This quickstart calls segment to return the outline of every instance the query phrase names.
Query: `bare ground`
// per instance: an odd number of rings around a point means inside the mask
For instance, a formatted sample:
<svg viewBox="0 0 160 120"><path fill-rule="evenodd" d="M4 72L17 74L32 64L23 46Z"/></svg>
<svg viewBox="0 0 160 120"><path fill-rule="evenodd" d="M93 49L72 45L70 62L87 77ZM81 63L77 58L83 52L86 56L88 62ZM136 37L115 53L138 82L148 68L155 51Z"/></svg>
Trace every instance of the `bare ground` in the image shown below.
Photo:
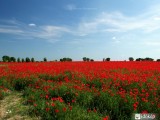
<svg viewBox="0 0 160 120"><path fill-rule="evenodd" d="M23 105L23 99L21 95L23 94L15 92L10 92L8 96L7 96L2 100L0 100L0 120L39 120L39 118L37 117L30 117L28 114L29 106L27 106Z"/></svg>

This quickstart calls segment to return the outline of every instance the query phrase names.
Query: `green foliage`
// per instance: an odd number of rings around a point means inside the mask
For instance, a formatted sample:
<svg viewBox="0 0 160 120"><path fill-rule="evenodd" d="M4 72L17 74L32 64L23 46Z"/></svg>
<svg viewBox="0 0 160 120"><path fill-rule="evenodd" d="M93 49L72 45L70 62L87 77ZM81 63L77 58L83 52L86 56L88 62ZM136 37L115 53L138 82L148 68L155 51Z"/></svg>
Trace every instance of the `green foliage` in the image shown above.
<svg viewBox="0 0 160 120"><path fill-rule="evenodd" d="M129 61L134 61L134 58L133 57L129 57Z"/></svg>
<svg viewBox="0 0 160 120"><path fill-rule="evenodd" d="M94 99L93 93L87 92L80 92L76 99L76 100L79 105L84 107L85 108L94 108L94 106L90 104L93 102L93 97Z"/></svg>
<svg viewBox="0 0 160 120"><path fill-rule="evenodd" d="M17 62L21 62L19 57L18 59L17 57Z"/></svg>
<svg viewBox="0 0 160 120"><path fill-rule="evenodd" d="M27 56L25 62L30 62L30 58L28 57Z"/></svg>
<svg viewBox="0 0 160 120"><path fill-rule="evenodd" d="M12 87L9 80L6 80L5 76L4 78L0 78L0 86L3 86L11 90L14 88Z"/></svg>
<svg viewBox="0 0 160 120"><path fill-rule="evenodd" d="M85 57L83 57L83 61L87 61L87 58Z"/></svg>
<svg viewBox="0 0 160 120"><path fill-rule="evenodd" d="M103 58L103 61L110 61L110 58Z"/></svg>
<svg viewBox="0 0 160 120"><path fill-rule="evenodd" d="M90 61L90 58L86 58L86 61Z"/></svg>
<svg viewBox="0 0 160 120"><path fill-rule="evenodd" d="M16 58L15 57L11 57L6 55L2 57L3 62L16 62Z"/></svg>
<svg viewBox="0 0 160 120"><path fill-rule="evenodd" d="M142 58L137 58L136 61L142 61Z"/></svg>
<svg viewBox="0 0 160 120"><path fill-rule="evenodd" d="M152 58L147 57L146 56L145 61L154 61L154 59Z"/></svg>
<svg viewBox="0 0 160 120"><path fill-rule="evenodd" d="M29 79L25 78L26 79L22 78L18 78L20 79L13 79L12 81L12 85L15 90L20 91L24 90L27 86L28 87L29 84L33 83L33 81Z"/></svg>
<svg viewBox="0 0 160 120"><path fill-rule="evenodd" d="M2 58L3 62L10 62L10 57L6 55L5 54Z"/></svg>
<svg viewBox="0 0 160 120"><path fill-rule="evenodd" d="M65 62L68 61L68 62L73 60L70 58L61 58L60 60L61 62Z"/></svg>
<svg viewBox="0 0 160 120"><path fill-rule="evenodd" d="M157 59L157 62L160 62L160 59Z"/></svg>
<svg viewBox="0 0 160 120"><path fill-rule="evenodd" d="M97 113L93 112L93 111L88 113L87 110L77 105L73 106L73 107L72 111L69 111L68 114L65 115L65 120L100 120L103 118Z"/></svg>
<svg viewBox="0 0 160 120"><path fill-rule="evenodd" d="M159 113L160 110L157 107L159 103L159 100L155 100L155 95L157 99L160 92L160 88L156 85L159 81L153 80L154 76L148 77L146 81L141 83L133 80L130 82L118 76L114 78L100 78L91 76L88 74L90 77L86 76L83 73L73 72L66 69L59 74L50 74L46 73L40 74L36 73L36 78L27 77L23 78L14 78L14 74L13 76L4 77L0 79L0 88L3 86L12 90L12 89L23 92L23 96L26 100L26 104L31 106L30 112L44 119L53 120L51 119L59 120L63 119L68 120L72 119L77 120L81 119L88 120L92 119L97 120L102 119L103 116L110 116L111 120L130 120L132 113L139 113L143 110L147 110L149 112ZM130 75L131 72L135 73L137 72L130 71L126 68L117 68L115 69L111 69L108 74L115 75L125 76ZM141 95L145 95L146 97L147 90L150 92L148 98L148 103L141 100ZM159 71L154 71L155 79L158 79L159 75ZM0 99L3 99L5 93L0 89ZM135 111L133 106L135 102L138 102L138 106ZM145 90L145 93L141 94L141 90ZM63 111L65 107L67 111ZM60 111L56 113L55 110ZM92 112L88 112L89 109ZM94 109L97 112L93 112ZM154 102L154 105L151 103ZM57 99L61 99L61 101Z"/></svg>
<svg viewBox="0 0 160 120"><path fill-rule="evenodd" d="M106 58L106 61L110 61L110 58Z"/></svg>
<svg viewBox="0 0 160 120"><path fill-rule="evenodd" d="M34 58L31 58L31 62L35 62Z"/></svg>
<svg viewBox="0 0 160 120"><path fill-rule="evenodd" d="M83 56L83 61L90 61L90 58L84 57Z"/></svg>
<svg viewBox="0 0 160 120"><path fill-rule="evenodd" d="M1 89L0 87L0 100L3 100L5 97L6 95L7 97L7 93L2 90Z"/></svg>
<svg viewBox="0 0 160 120"><path fill-rule="evenodd" d="M23 57L21 61L24 62L25 62L24 58Z"/></svg>
<svg viewBox="0 0 160 120"><path fill-rule="evenodd" d="M137 58L136 61L154 61L154 59L152 58L147 57L145 58Z"/></svg>
<svg viewBox="0 0 160 120"><path fill-rule="evenodd" d="M46 57L42 60L45 62L47 62L47 58Z"/></svg>
<svg viewBox="0 0 160 120"><path fill-rule="evenodd" d="M89 61L93 62L95 60L92 59Z"/></svg>
<svg viewBox="0 0 160 120"><path fill-rule="evenodd" d="M16 62L16 58L14 57L10 57L10 61L12 62Z"/></svg>

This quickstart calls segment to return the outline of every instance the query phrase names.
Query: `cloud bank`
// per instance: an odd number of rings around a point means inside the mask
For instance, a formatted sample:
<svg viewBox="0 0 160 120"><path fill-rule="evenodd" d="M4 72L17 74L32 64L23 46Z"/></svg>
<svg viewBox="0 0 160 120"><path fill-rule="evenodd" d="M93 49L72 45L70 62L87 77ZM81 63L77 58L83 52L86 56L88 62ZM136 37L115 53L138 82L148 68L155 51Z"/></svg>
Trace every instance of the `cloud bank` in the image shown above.
<svg viewBox="0 0 160 120"><path fill-rule="evenodd" d="M90 18L86 18L86 19L80 22L75 26L66 26L46 25L36 25L36 23L31 23L27 24L20 21L14 20L16 19L10 20L0 20L0 33L10 34L13 35L25 37L35 38L39 38L44 40L51 41L53 42L55 39L59 39L65 35L80 37L86 37L87 35L94 34L105 33L103 34L110 33L124 33L128 34L129 33L133 33L138 31L144 34L148 34L159 31L160 29L160 8L159 10L160 5L156 5L151 7L144 13L134 16L128 16L119 11L109 12L102 12L94 17ZM67 11L68 10L72 10L79 9L73 4L74 5L71 4L66 6ZM121 42L117 39L111 38L114 39L117 43Z"/></svg>

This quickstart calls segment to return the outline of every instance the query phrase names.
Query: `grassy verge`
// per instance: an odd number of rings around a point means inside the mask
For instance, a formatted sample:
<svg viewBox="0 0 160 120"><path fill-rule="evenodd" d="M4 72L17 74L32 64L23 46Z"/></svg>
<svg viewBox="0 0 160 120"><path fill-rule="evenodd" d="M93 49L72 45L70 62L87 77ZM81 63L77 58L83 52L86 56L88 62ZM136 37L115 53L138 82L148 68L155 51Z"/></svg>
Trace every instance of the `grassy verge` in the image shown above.
<svg viewBox="0 0 160 120"><path fill-rule="evenodd" d="M36 120L40 119L38 117L30 116L29 115L28 110L29 112L30 106L27 106L23 105L23 101L22 94L19 92L11 92L2 100L0 100L0 119L3 120Z"/></svg>

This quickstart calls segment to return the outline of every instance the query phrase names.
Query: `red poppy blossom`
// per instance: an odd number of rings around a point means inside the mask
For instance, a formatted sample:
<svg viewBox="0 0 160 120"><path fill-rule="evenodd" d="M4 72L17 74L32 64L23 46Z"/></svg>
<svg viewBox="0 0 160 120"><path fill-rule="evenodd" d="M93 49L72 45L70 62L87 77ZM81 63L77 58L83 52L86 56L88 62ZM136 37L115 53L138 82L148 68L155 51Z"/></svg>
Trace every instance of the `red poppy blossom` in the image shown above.
<svg viewBox="0 0 160 120"><path fill-rule="evenodd" d="M60 111L57 109L55 109L55 113L58 113Z"/></svg>
<svg viewBox="0 0 160 120"><path fill-rule="evenodd" d="M64 107L63 109L63 113L64 112L68 109Z"/></svg>
<svg viewBox="0 0 160 120"><path fill-rule="evenodd" d="M51 108L46 108L46 112L48 112L50 109Z"/></svg>
<svg viewBox="0 0 160 120"><path fill-rule="evenodd" d="M53 103L50 105L53 107L56 105Z"/></svg>

